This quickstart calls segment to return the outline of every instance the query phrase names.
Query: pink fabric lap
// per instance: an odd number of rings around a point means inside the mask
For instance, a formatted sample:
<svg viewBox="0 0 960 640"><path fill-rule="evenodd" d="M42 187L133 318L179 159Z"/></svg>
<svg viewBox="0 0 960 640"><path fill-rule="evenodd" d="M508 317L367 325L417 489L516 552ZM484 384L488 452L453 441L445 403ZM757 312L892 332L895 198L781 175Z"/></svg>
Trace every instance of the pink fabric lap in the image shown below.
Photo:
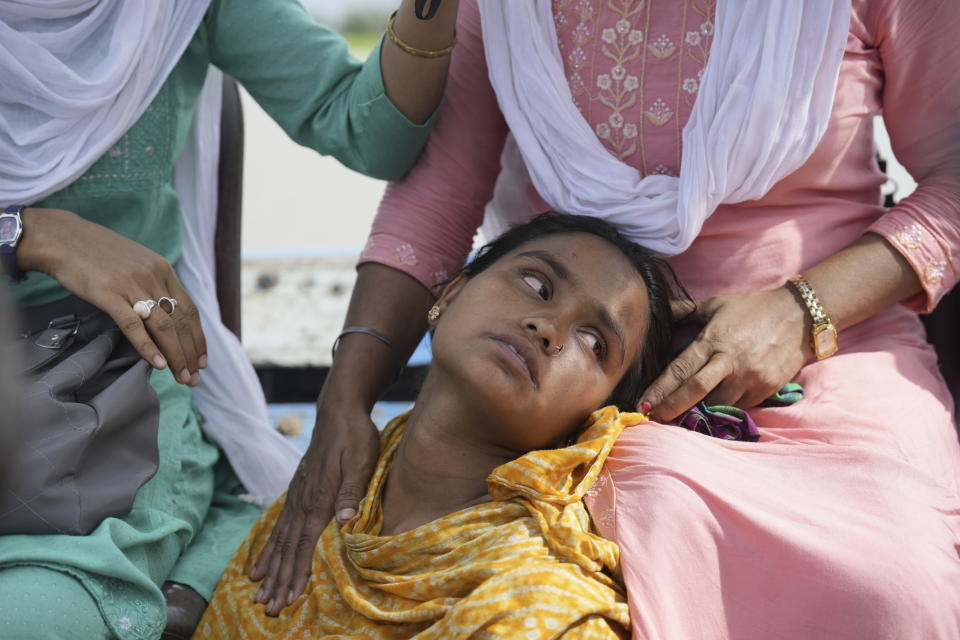
<svg viewBox="0 0 960 640"><path fill-rule="evenodd" d="M587 503L602 533L619 544L625 581L629 585L635 638L936 638L960 638L960 502L957 484L958 443L952 424L950 398L935 372L935 360L914 315L898 307L843 335L844 353L806 367L799 377L808 395L797 406L753 411L765 437L758 443L728 442L653 423L632 428L622 435Z"/></svg>
<svg viewBox="0 0 960 640"><path fill-rule="evenodd" d="M634 638L698 639L895 638L954 639L960 636L960 566L954 545L960 530L958 504L922 475L892 457L831 445L729 443L659 424L628 429L608 460L604 484L589 503L602 533L620 544L624 577L629 587Z"/></svg>
<svg viewBox="0 0 960 640"><path fill-rule="evenodd" d="M774 443L779 441L839 445L891 456L924 472L933 482L956 494L960 494L960 449L953 419L953 401L938 371L936 354L926 340L919 318L901 306L894 306L874 318L839 334L842 352L825 360L808 364L795 379L805 388L805 400L792 407L773 409L754 409L752 414L764 433L762 441Z"/></svg>

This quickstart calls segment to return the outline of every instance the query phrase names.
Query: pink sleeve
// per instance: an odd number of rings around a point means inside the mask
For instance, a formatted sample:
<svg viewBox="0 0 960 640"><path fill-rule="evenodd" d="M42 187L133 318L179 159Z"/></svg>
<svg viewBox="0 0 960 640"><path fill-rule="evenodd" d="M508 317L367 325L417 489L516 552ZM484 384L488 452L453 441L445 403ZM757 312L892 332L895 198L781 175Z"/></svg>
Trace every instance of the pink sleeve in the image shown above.
<svg viewBox="0 0 960 640"><path fill-rule="evenodd" d="M960 72L960 52L957 48L957 39L960 34L960 4L954 0L889 0L885 2L865 1L866 26L873 31L874 44L879 50L884 72L883 114L895 155L919 184L917 190L891 209L867 230L884 237L905 256L916 272L924 290L904 303L918 312L929 312L960 279Z"/></svg>
<svg viewBox="0 0 960 640"><path fill-rule="evenodd" d="M359 262L377 262L407 273L431 289L446 280L462 266L471 248L473 237L483 218L484 207L491 199L507 129L487 74L479 12L475 0L463 0L460 7L457 26L458 36L437 124L418 163L403 181L388 186Z"/></svg>

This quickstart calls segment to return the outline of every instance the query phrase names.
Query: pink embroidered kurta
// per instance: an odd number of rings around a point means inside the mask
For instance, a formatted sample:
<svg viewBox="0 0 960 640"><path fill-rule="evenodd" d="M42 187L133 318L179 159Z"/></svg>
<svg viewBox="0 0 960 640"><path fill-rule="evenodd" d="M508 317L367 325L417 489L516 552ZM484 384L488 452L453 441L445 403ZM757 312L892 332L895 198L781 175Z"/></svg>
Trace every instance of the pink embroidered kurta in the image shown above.
<svg viewBox="0 0 960 640"><path fill-rule="evenodd" d="M670 426L649 424L624 431L588 504L600 530L620 545L635 638L702 639L885 638L960 638L960 452L953 424L953 405L915 312L929 310L960 278L960 55L954 45L960 29L960 3L934 0L856 0L829 129L809 161L760 200L719 207L688 251L670 260L694 297L773 288L870 232L883 235L907 258L923 284L923 293L841 333L839 354L805 366L798 377L807 397L795 406L752 411L763 433L760 443L726 442ZM572 98L610 153L645 173L679 173L682 129L690 114L712 41L715 0L554 0L554 17ZM405 181L389 186L361 260L382 263L410 274L429 287L442 283L463 263L492 192L507 129L487 77L476 2L464 0L443 111L423 157ZM882 111L897 157L918 181L918 190L893 209L883 209L873 139L873 116ZM529 187L531 216L550 207Z"/></svg>

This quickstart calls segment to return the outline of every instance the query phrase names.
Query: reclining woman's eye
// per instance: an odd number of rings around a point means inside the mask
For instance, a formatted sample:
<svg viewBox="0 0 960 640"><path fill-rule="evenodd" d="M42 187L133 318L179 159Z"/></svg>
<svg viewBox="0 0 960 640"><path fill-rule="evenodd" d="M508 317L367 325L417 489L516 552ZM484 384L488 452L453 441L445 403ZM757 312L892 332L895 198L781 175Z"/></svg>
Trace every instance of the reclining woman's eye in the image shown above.
<svg viewBox="0 0 960 640"><path fill-rule="evenodd" d="M593 351L598 359L602 359L604 355L605 346L601 338L595 334L589 332L581 331L580 334L583 338L588 348Z"/></svg>
<svg viewBox="0 0 960 640"><path fill-rule="evenodd" d="M539 296L545 300L549 298L550 293L549 288L544 279L536 275L530 274L523 275L523 281L530 286L533 290L537 292Z"/></svg>

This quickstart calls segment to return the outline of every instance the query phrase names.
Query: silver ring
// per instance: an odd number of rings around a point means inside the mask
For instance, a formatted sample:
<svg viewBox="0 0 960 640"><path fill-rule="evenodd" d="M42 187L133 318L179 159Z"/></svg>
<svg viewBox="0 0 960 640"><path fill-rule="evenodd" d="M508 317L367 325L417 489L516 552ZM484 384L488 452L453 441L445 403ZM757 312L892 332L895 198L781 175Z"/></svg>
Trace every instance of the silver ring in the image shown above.
<svg viewBox="0 0 960 640"><path fill-rule="evenodd" d="M133 310L141 319L145 320L149 318L153 309L158 303L152 300L139 300L132 305Z"/></svg>
<svg viewBox="0 0 960 640"><path fill-rule="evenodd" d="M169 314L172 314L175 310L178 304L175 298L165 296L158 299L157 303L160 308ZM167 303L168 309L166 307L163 303Z"/></svg>

